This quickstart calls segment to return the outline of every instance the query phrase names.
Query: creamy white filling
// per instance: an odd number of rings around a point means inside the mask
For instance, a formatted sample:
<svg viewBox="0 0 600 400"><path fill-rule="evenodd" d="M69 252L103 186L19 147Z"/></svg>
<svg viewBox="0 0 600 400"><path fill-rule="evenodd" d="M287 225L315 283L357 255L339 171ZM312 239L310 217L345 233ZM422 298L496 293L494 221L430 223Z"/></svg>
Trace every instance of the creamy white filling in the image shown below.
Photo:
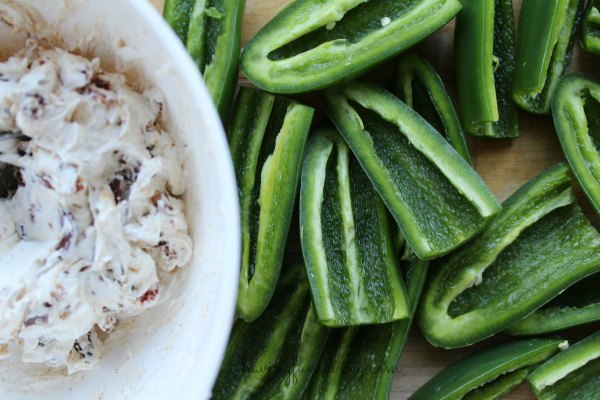
<svg viewBox="0 0 600 400"><path fill-rule="evenodd" d="M56 48L48 49L32 41L22 51L0 65L0 163L16 166L18 188L12 197L0 200L0 350L10 343L20 343L24 361L45 363L57 367L67 366L69 373L93 367L101 350L100 331L110 332L120 319L134 316L157 302L160 290L157 268L170 271L189 262L192 254L192 244L179 195L185 191L184 173L173 140L159 125L163 101L156 90L139 93L128 87L122 75L101 71L98 60L89 60Z"/></svg>

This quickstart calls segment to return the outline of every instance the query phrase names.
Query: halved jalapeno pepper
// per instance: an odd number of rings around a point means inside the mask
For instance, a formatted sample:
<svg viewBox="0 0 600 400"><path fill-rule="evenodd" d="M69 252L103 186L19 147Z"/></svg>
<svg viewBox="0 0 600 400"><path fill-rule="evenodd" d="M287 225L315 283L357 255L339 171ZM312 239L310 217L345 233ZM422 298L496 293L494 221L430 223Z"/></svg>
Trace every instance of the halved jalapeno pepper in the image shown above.
<svg viewBox="0 0 600 400"><path fill-rule="evenodd" d="M208 90L211 95L223 122L227 120L236 86L238 73L238 63L240 51L241 26L242 18L244 12L245 0L165 0L163 14L166 20L173 28L184 44L203 75L204 81Z"/></svg>
<svg viewBox="0 0 600 400"><path fill-rule="evenodd" d="M597 212L600 213L600 155L598 150L600 146L600 81L577 74L568 74L559 82L552 104L552 111L555 127L565 155L578 181Z"/></svg>
<svg viewBox="0 0 600 400"><path fill-rule="evenodd" d="M503 209L474 240L448 257L435 271L424 292L419 312L419 322L425 336L429 342L438 347L451 348L469 345L501 331L545 304L575 282L600 270L600 235L585 217L576 203L566 164L559 164L543 173L521 188L504 203Z"/></svg>
<svg viewBox="0 0 600 400"><path fill-rule="evenodd" d="M446 368L432 378L408 399L413 400L471 400L480 399L492 400L501 398L525 380L529 372L539 364L559 351L567 343L560 339L531 339L517 341L508 343L477 352Z"/></svg>
<svg viewBox="0 0 600 400"><path fill-rule="evenodd" d="M274 298L265 311L256 321L249 323L239 319L235 323L221 368L213 390L212 399L236 400L251 399L268 399L295 400L300 399L315 369L328 337L329 329L319 324L310 302L309 293L304 268L300 263L284 269Z"/></svg>
<svg viewBox="0 0 600 400"><path fill-rule="evenodd" d="M482 228L488 219L500 210L500 205L482 180L473 169L435 129L413 110L390 93L373 84L357 81L325 90L323 99L326 110L343 136L377 191L391 212L410 246L420 259L429 259L445 254L468 240Z"/></svg>
<svg viewBox="0 0 600 400"><path fill-rule="evenodd" d="M316 310L320 321L327 326L344 326L383 323L410 317L410 314L396 256L394 252L388 211L347 145L335 128L318 131L309 142L303 167L300 200L301 243Z"/></svg>
<svg viewBox="0 0 600 400"><path fill-rule="evenodd" d="M566 350L557 354L545 362L531 373L527 379L537 398L541 400L600 399L600 331L572 345Z"/></svg>
<svg viewBox="0 0 600 400"><path fill-rule="evenodd" d="M242 233L242 262L237 307L238 315L249 322L257 318L269 302L276 285L280 270L299 182L305 146L314 110L295 102L252 89L241 88L237 99L234 118L230 133L230 145L240 194Z"/></svg>
<svg viewBox="0 0 600 400"><path fill-rule="evenodd" d="M513 99L522 108L527 111L538 114L549 114L552 98L559 80L566 71L570 62L577 28L583 7L584 1L580 0L523 0L519 20L519 29L515 76L513 87Z"/></svg>
<svg viewBox="0 0 600 400"><path fill-rule="evenodd" d="M455 36L455 46L457 73L458 96L462 121L465 129L470 134L498 138L513 138L519 135L517 110L511 98L511 92L515 67L515 39L512 0L465 0L461 11L457 17Z"/></svg>
<svg viewBox="0 0 600 400"><path fill-rule="evenodd" d="M385 0L298 0L292 3L268 23L252 38L243 51L240 64L243 72L256 86L273 93L297 93L319 89L359 75L375 65L398 54L421 40L447 23L462 8L459 0L417 0L407 1Z"/></svg>

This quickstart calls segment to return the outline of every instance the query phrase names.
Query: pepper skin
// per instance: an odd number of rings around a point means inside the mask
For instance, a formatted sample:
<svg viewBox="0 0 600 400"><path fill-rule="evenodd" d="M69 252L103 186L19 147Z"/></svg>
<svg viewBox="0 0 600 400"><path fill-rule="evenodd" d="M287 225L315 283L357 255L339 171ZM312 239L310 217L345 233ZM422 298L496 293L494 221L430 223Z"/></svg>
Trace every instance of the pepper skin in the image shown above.
<svg viewBox="0 0 600 400"><path fill-rule="evenodd" d="M440 77L430 64L423 58L415 54L402 56L396 70L396 77L394 81L394 93L403 101L417 112L445 137L458 153L468 162L472 164L464 132L453 105Z"/></svg>
<svg viewBox="0 0 600 400"><path fill-rule="evenodd" d="M597 213L600 213L600 155L598 151L600 144L600 81L577 74L568 74L563 77L557 87L552 106L552 113L556 130L564 153L574 174Z"/></svg>
<svg viewBox="0 0 600 400"><path fill-rule="evenodd" d="M600 399L600 331L590 336L576 343L569 348L555 355L533 371L527 379L538 400L593 399Z"/></svg>
<svg viewBox="0 0 600 400"><path fill-rule="evenodd" d="M519 21L519 33L515 75L513 87L513 99L521 108L532 113L545 115L549 114L553 95L559 80L566 71L570 62L577 29L583 8L584 0L523 0Z"/></svg>
<svg viewBox="0 0 600 400"><path fill-rule="evenodd" d="M264 26L248 43L242 53L240 64L242 71L258 88L275 93L301 93L324 88L360 75L376 65L402 52L445 25L462 8L460 0L296 0Z"/></svg>
<svg viewBox="0 0 600 400"><path fill-rule="evenodd" d="M567 165L561 164L549 169L522 187L505 202L502 210L473 241L449 256L435 270L424 292L419 311L419 322L425 337L434 346L448 348L467 346L501 331L539 308L574 283L600 270L600 235L583 214L576 202Z"/></svg>
<svg viewBox="0 0 600 400"><path fill-rule="evenodd" d="M388 211L357 161L335 128L318 130L312 137L307 147L302 174L300 196L300 213L301 243L316 311L321 323L328 326L337 327L366 324L379 324L407 318L411 315L400 275L397 257L394 253Z"/></svg>
<svg viewBox="0 0 600 400"><path fill-rule="evenodd" d="M239 189L242 227L242 262L237 307L237 315L249 322L256 319L268 304L276 285L280 270L296 196L299 185L304 150L314 110L295 102L252 89L241 88L238 96L230 137L230 146Z"/></svg>
<svg viewBox="0 0 600 400"><path fill-rule="evenodd" d="M203 76L204 82L217 108L223 123L227 123L238 75L238 64L240 51L241 25L246 0L165 0L163 16L183 42Z"/></svg>
<svg viewBox="0 0 600 400"><path fill-rule="evenodd" d="M473 135L497 138L513 138L519 136L517 109L511 99L511 92L515 67L515 39L512 0L464 0L461 12L457 15L455 38L458 95L462 121L466 132Z"/></svg>
<svg viewBox="0 0 600 400"><path fill-rule="evenodd" d="M500 210L500 205L485 184L473 169L435 129L413 110L390 93L371 83L356 81L344 85L328 89L323 92L323 103L328 114L341 133L395 219L408 243L419 259L431 259L447 253L473 237L485 224L487 220Z"/></svg>

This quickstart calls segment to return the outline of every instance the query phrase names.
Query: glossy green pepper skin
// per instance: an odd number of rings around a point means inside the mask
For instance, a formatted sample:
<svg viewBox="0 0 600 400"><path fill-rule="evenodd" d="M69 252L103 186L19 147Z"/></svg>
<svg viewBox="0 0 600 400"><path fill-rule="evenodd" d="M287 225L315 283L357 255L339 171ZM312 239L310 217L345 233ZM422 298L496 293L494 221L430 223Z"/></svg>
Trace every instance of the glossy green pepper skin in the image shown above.
<svg viewBox="0 0 600 400"><path fill-rule="evenodd" d="M299 264L284 268L275 296L267 309L255 322L248 323L238 319L234 326L218 378L213 389L212 399L234 400L259 399L295 400L300 399L315 369L328 337L329 329L319 324L310 302L308 287L303 266Z"/></svg>
<svg viewBox="0 0 600 400"><path fill-rule="evenodd" d="M458 96L463 124L466 132L473 135L497 138L513 138L519 136L517 109L511 99L511 93L515 67L515 38L512 0L465 0L461 11L457 16L455 36L455 52L456 56Z"/></svg>
<svg viewBox="0 0 600 400"><path fill-rule="evenodd" d="M306 400L333 400L337 399L354 400L389 400L394 372L407 339L412 320L411 318L381 325L353 327L345 329L332 330L318 367L311 380L306 396ZM428 266L426 261L418 260L410 251L406 251L400 266L406 284L409 301L413 314L423 286Z"/></svg>
<svg viewBox="0 0 600 400"><path fill-rule="evenodd" d="M314 134L308 144L302 172L300 196L300 213L301 243L316 311L321 323L334 327L368 324L378 324L408 318L410 314L405 292L400 275L397 257L394 253L390 222L387 209L343 139L334 128L321 130Z"/></svg>
<svg viewBox="0 0 600 400"><path fill-rule="evenodd" d="M429 342L437 347L452 348L469 345L499 332L536 310L574 283L600 270L600 235L583 214L575 200L567 165L559 164L543 173L513 194L503 205L503 209L471 243L452 254L436 269L424 292L419 312L419 321L424 335Z"/></svg>
<svg viewBox="0 0 600 400"><path fill-rule="evenodd" d="M163 14L165 18L185 45L192 58L198 66L208 90L216 106L222 121L226 123L230 110L237 81L239 56L240 52L241 24L246 0L165 0Z"/></svg>
<svg viewBox="0 0 600 400"><path fill-rule="evenodd" d="M240 88L230 134L230 146L240 194L242 233L242 262L237 307L237 315L249 322L257 318L269 302L276 285L280 270L297 192L299 186L303 155L314 110L295 102L252 89Z"/></svg>
<svg viewBox="0 0 600 400"><path fill-rule="evenodd" d="M531 339L515 341L477 352L443 370L418 389L409 399L414 400L455 400L466 399L470 400L481 399L491 400L501 398L525 380L526 376L535 366L557 353L566 342L560 339Z"/></svg>
<svg viewBox="0 0 600 400"><path fill-rule="evenodd" d="M259 88L275 93L298 93L320 89L357 76L379 63L400 53L443 26L462 8L459 0L297 0L292 3L262 28L248 43L242 53L240 65L245 75Z"/></svg>
<svg viewBox="0 0 600 400"><path fill-rule="evenodd" d="M541 114L549 114L553 95L560 78L566 72L570 62L577 29L585 1L579 0L523 0L519 21L519 33L515 77L513 87L513 99L521 108L532 113Z"/></svg>
<svg viewBox="0 0 600 400"><path fill-rule="evenodd" d="M433 127L445 137L452 146L465 160L472 164L464 132L453 105L440 77L430 64L423 58L415 54L402 56L396 70L396 76L394 82L394 92L398 97L430 123Z"/></svg>
<svg viewBox="0 0 600 400"><path fill-rule="evenodd" d="M533 371L527 378L532 389L538 399L543 400L588 399L592 400L600 398L600 331L576 343L569 348L555 355Z"/></svg>
<svg viewBox="0 0 600 400"><path fill-rule="evenodd" d="M582 23L582 28L581 43L583 48L587 51L600 55L600 0L588 0Z"/></svg>
<svg viewBox="0 0 600 400"><path fill-rule="evenodd" d="M356 81L344 85L328 89L323 92L323 103L328 114L341 133L395 219L408 243L418 257L422 259L429 259L445 254L468 240L482 228L488 219L500 210L500 205L485 184L473 169L430 124L404 103L390 93L373 84Z"/></svg>
<svg viewBox="0 0 600 400"><path fill-rule="evenodd" d="M163 8L163 16L183 43L186 43L188 35L191 14L196 0L165 0Z"/></svg>
<svg viewBox="0 0 600 400"><path fill-rule="evenodd" d="M536 335L559 331L565 329L593 322L600 320L600 291L597 290L600 285L600 274L597 273L578 282L567 289L558 296L533 313L509 327L504 333L512 335Z"/></svg>
<svg viewBox="0 0 600 400"><path fill-rule="evenodd" d="M598 151L600 144L600 81L577 74L567 74L558 84L552 105L552 111L555 127L565 155L576 177L595 210L600 214L600 155Z"/></svg>

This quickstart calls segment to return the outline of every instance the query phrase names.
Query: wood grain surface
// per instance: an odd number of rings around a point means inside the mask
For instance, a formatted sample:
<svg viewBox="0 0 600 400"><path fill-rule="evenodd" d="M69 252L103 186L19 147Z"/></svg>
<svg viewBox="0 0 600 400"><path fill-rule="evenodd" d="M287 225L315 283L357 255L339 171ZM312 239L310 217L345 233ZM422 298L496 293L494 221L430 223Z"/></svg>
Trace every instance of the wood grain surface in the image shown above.
<svg viewBox="0 0 600 400"><path fill-rule="evenodd" d="M478 172L501 201L505 199L524 183L548 167L564 159L551 118L536 116L521 111L520 116L520 137L512 140L498 140L469 137L469 144L475 167ZM401 359L393 383L391 400L403 400L444 367L462 358L472 352L506 340L500 335L468 348L448 351L434 348L427 343L415 327L409 336L409 340ZM411 50L426 57L438 71L456 104L455 69L453 59L453 42L454 20ZM242 46L268 21L291 0L247 0L243 25ZM574 55L570 70L583 72L600 78L600 58L585 52L576 44ZM389 85L394 65L392 61L377 68L369 77L385 85ZM573 341L577 340L599 329L600 324L595 324L590 326L574 329L560 335ZM525 400L536 399L526 384L522 385L504 398L510 400ZM580 196L582 205L598 228L598 219L592 212L588 203ZM315 106L319 105L313 96L302 96L300 100ZM517 21L521 0L514 0L515 11L515 20ZM158 10L162 10L163 0L150 0ZM240 85L249 85L248 81L240 74ZM322 112L318 118L323 118Z"/></svg>

